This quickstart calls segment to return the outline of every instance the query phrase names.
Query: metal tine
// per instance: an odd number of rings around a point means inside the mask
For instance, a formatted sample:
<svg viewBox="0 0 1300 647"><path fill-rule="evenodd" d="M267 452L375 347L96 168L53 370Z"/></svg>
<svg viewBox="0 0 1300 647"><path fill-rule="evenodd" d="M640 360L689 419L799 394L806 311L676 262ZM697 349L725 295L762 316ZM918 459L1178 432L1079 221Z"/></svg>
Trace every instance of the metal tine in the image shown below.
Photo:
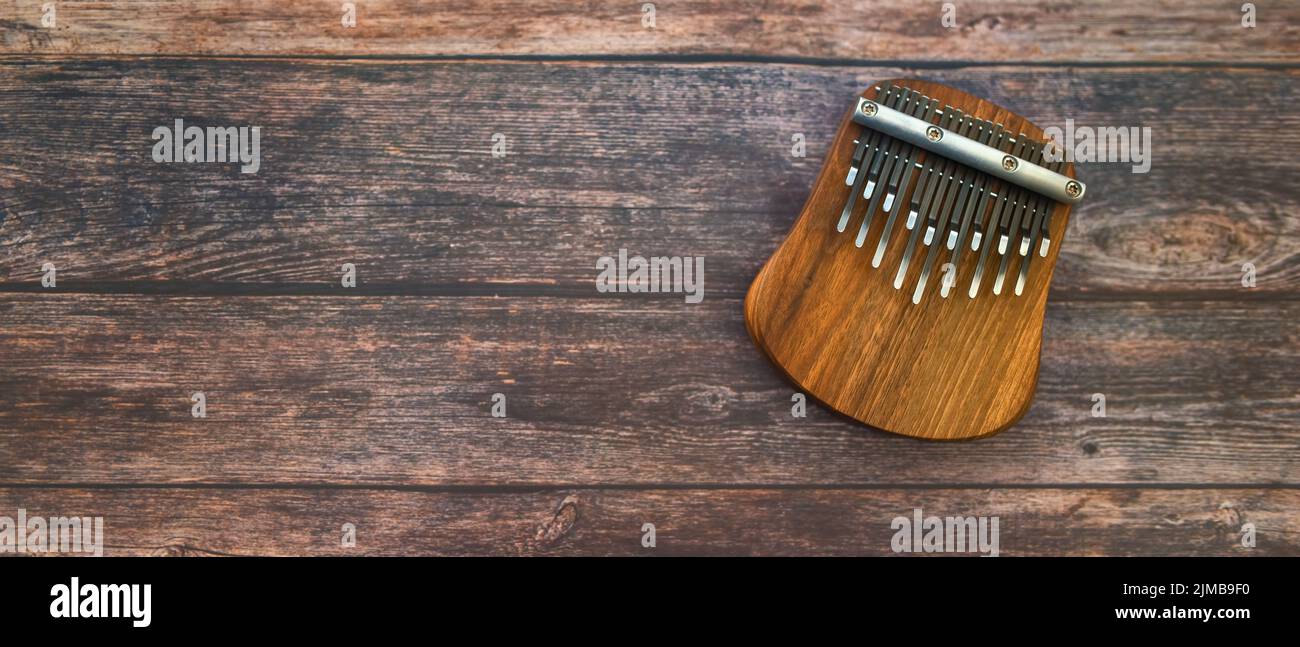
<svg viewBox="0 0 1300 647"><path fill-rule="evenodd" d="M953 267L952 275L946 274L940 284L940 296L946 299L956 281L963 242L971 220L973 208L977 201L986 174L967 168L962 177L963 186L950 216L945 245L950 254L949 261ZM984 120L972 119L975 129L970 135L972 139L987 145L991 134L991 124Z"/></svg>
<svg viewBox="0 0 1300 647"><path fill-rule="evenodd" d="M1002 214L1002 222L998 225L997 248L998 261L996 277L993 277L993 294L1002 295L1002 286L1006 281L1006 270L1011 261L1010 248L1011 238L1028 206L1028 192L1019 187L1015 187L1013 191L1009 191L1011 207L1008 213ZM1015 156L1025 160L1028 155L1024 150L1029 146L1027 137L1022 133L1015 138L1019 142Z"/></svg>
<svg viewBox="0 0 1300 647"><path fill-rule="evenodd" d="M980 250L980 254L968 293L969 298L975 298L978 293L989 253L994 246L990 239L996 230L1003 214L1011 202L1009 195L1013 192L1009 183L999 181L994 184L998 194L994 197L987 224L984 229L987 233L985 242ZM1004 147L998 147L1005 152L1011 152L1023 147L1023 140L1017 142L1009 138L1003 140Z"/></svg>
<svg viewBox="0 0 1300 647"><path fill-rule="evenodd" d="M969 189L969 167L954 163L954 171L946 187L945 196L941 207L936 211L931 212L922 243L929 248L912 298L913 304L919 304L939 253L950 224L956 224L953 216ZM968 136L975 120L969 119L960 109L952 109L958 124L948 129L962 136Z"/></svg>
<svg viewBox="0 0 1300 647"><path fill-rule="evenodd" d="M865 199L872 197L880 177L882 165L891 160L893 153L903 143L898 140L885 135L879 142L876 155L872 162L866 186L861 197ZM905 111L905 107L910 101L915 91L905 87L900 87L901 94L892 99L892 104L886 104L896 110ZM888 147L888 152L884 149Z"/></svg>
<svg viewBox="0 0 1300 647"><path fill-rule="evenodd" d="M869 143L861 164L856 172L853 184L836 227L838 232L844 232L850 219L858 198L863 189L869 174L866 170L869 162L873 164L880 159L880 151L886 142L893 139L876 131L872 131ZM891 105L891 101L900 95L894 93L899 89L887 84L878 92L878 100L887 105Z"/></svg>
<svg viewBox="0 0 1300 647"><path fill-rule="evenodd" d="M1032 222L1028 219L1022 221L1020 243L1018 252L1020 256L1025 257L1031 255L1031 251L1041 228L1041 221L1055 208L1055 201L1040 194L1033 203L1034 208ZM1050 170L1056 170L1056 165L1045 158L1046 142L1040 142L1034 157L1028 158L1035 163Z"/></svg>
<svg viewBox="0 0 1300 647"><path fill-rule="evenodd" d="M1013 248L1015 244L1015 236L1021 228L1018 224L1030 217L1031 204L1036 195L1029 191L1022 191L1019 197L1019 206L1011 215L1011 220L1005 234L998 238L998 252L1002 256L997 265L997 277L993 278L993 294L1002 295L1002 286L1006 281L1006 271L1011 267L1011 260L1016 256Z"/></svg>
<svg viewBox="0 0 1300 647"><path fill-rule="evenodd" d="M902 161L901 153L908 145L900 140L895 139L890 145L888 152L884 159L884 163L878 170L873 167L869 186L878 187L887 182L888 177L895 175L894 169L904 163L911 163ZM862 247L868 235L870 227L882 198L888 191L880 189L872 195L866 212L858 233L855 239L855 246ZM904 97L900 111L905 113L918 110L923 106L922 97L909 89ZM887 204L884 209L888 210L891 205Z"/></svg>
<svg viewBox="0 0 1300 647"><path fill-rule="evenodd" d="M882 208L885 212L889 212L898 198L901 190L905 190L908 182L904 181L900 184L900 177L906 176L910 180L910 173L916 166L916 157L923 150L911 145L906 145L902 148L905 158L902 164L896 164L887 187L887 194ZM928 122L934 108L938 106L938 101L919 94L914 98L917 102L912 116Z"/></svg>
<svg viewBox="0 0 1300 647"><path fill-rule="evenodd" d="M1014 254L1006 253L1006 250L999 250L998 272L995 276L993 287L993 295L1001 295L1007 271L1010 261ZM1023 197L1021 195L1020 204L1016 205L1013 216L1018 218L1020 213L1025 209Z"/></svg>
<svg viewBox="0 0 1300 647"><path fill-rule="evenodd" d="M1045 258L1048 254L1051 241L1050 238L1050 224L1055 205L1053 205L1045 213L1040 226L1039 231L1040 242L1038 250L1038 255ZM1061 172L1066 163L1062 154L1061 158L1055 162L1051 162L1050 168L1057 172Z"/></svg>
<svg viewBox="0 0 1300 647"><path fill-rule="evenodd" d="M1020 222L1020 238L1017 247L1019 256L1024 257L1028 254L1029 249L1032 226L1037 224L1041 218L1045 205L1042 195L1031 192L1029 198L1030 210ZM1027 159L1035 163L1042 158L1043 142L1034 142L1031 146L1033 150Z"/></svg>
<svg viewBox="0 0 1300 647"><path fill-rule="evenodd" d="M854 183L864 154L868 147L871 136L876 134L877 131L868 130L864 130L854 141L855 149L851 159L850 168L845 177L845 185L851 187Z"/></svg>
<svg viewBox="0 0 1300 647"><path fill-rule="evenodd" d="M946 215L960 184L956 176L967 167L950 161L947 165L949 169L939 190L944 197L943 201L936 199L925 218L927 225L922 241L922 245L930 245L938 236L942 236L943 232L939 220L940 216ZM952 115L952 121L945 128L953 132L964 131L966 124L964 120L964 113L950 106L945 109L945 113Z"/></svg>
<svg viewBox="0 0 1300 647"><path fill-rule="evenodd" d="M1033 249L1033 242L1037 241L1042 231L1041 221L1046 219L1056 206L1055 201L1040 195L1038 199L1038 216L1035 220L1030 233L1028 245L1022 245L1022 250L1026 247ZM1025 254L1021 253L1023 257L1018 275L1014 292L1016 296L1021 296L1027 282L1028 271L1033 257L1033 253ZM1046 166L1057 173L1064 162L1055 162Z"/></svg>
<svg viewBox="0 0 1300 647"><path fill-rule="evenodd" d="M1008 192L1010 198L1015 201L1016 208L1004 214L998 225L998 243L997 250L999 254L1006 254L1010 242L1011 230L1015 227L1014 223L1018 223L1018 217L1024 206L1025 191L1017 186L1012 186ZM1027 156L1026 149L1029 145L1027 139L1022 133L1017 139L1015 156L1022 159Z"/></svg>
<svg viewBox="0 0 1300 647"><path fill-rule="evenodd" d="M1043 219L1038 233L1039 237L1038 255L1043 258L1047 257L1051 242L1050 224L1052 216L1053 209L1049 209L1046 213Z"/></svg>
<svg viewBox="0 0 1300 647"><path fill-rule="evenodd" d="M846 174L844 182L846 186L852 187L856 179L859 165L865 152L868 147L869 134L874 135L875 131L863 132L861 136L854 140L855 150L852 157L849 171Z"/></svg>
<svg viewBox="0 0 1300 647"><path fill-rule="evenodd" d="M959 190L955 201L952 205L952 211L948 213L946 205L943 214L947 214L945 218L944 227L939 230L940 238L948 249L952 249L952 245L955 238L960 220L959 215L962 211L968 199L974 178L977 172L970 168L963 165L958 167L958 184ZM978 141L980 122L957 110L958 119L964 120L959 134L968 138Z"/></svg>
<svg viewBox="0 0 1300 647"><path fill-rule="evenodd" d="M962 212L961 225L954 238L950 235L948 249L959 254L971 225L975 207L984 191L989 176L985 173L972 171L971 178L971 192L966 201L962 203ZM993 144L994 126L991 122L984 120L977 121L979 127L977 141L985 145Z"/></svg>
<svg viewBox="0 0 1300 647"><path fill-rule="evenodd" d="M876 139L881 136L877 131L870 131L869 135L864 132L859 141L853 165L846 177L846 183L850 188L850 192L836 227L838 232L844 232L851 215L852 207L856 201L856 196L863 183L866 173L860 172L860 166L865 155L874 145Z"/></svg>
<svg viewBox="0 0 1300 647"><path fill-rule="evenodd" d="M990 177L985 180L983 195L975 212L972 225L974 229L971 240L971 251L978 251L984 236L984 220L989 208L989 202L996 199L993 195L995 190L1002 191L1001 184L994 178ZM1004 145L1009 145L1005 132L1001 124L995 124L993 134L992 141L990 145L999 150L1004 150Z"/></svg>
<svg viewBox="0 0 1300 647"><path fill-rule="evenodd" d="M943 245L950 253L957 245L957 240L966 234L966 228L970 222L970 205L975 204L975 181L984 174L970 168L963 168L959 177L961 188L957 195L957 201L953 205L953 209L944 222L944 227L940 230L944 241ZM985 121L968 116L969 124L962 134L981 143L987 143ZM945 275L944 281L940 281L939 293L944 299L952 288L952 284L956 279L958 253L952 253L950 262L953 262L953 275ZM931 257L937 258L940 244L936 239L935 246L931 250ZM927 259L926 264L927 272L922 273L923 277L930 275L931 261Z"/></svg>
<svg viewBox="0 0 1300 647"><path fill-rule="evenodd" d="M998 240L998 251L1003 257L997 268L997 278L993 279L993 294L1000 295L1013 259L1018 254L1013 249L1019 247L1019 256L1023 256L1027 249L1023 242L1018 242L1017 236L1026 233L1026 228L1021 224L1030 222L1039 208L1039 195L1031 191L1021 191L1021 208L1016 210L1010 223L1006 223L1003 235ZM1021 139L1026 139L1026 151L1020 158L1026 160L1034 160L1043 153L1043 144L1029 139L1022 132Z"/></svg>
<svg viewBox="0 0 1300 647"><path fill-rule="evenodd" d="M863 163L866 152L874 147L877 139L883 135L879 131L873 130L864 130L854 142L856 146L852 159L850 169L845 178L845 185L853 187L860 167ZM882 102L893 89L892 83L884 86L877 88L877 100Z"/></svg>
<svg viewBox="0 0 1300 647"><path fill-rule="evenodd" d="M936 192L951 172L952 162L946 158L931 155L927 155L927 160L935 159L939 165L928 175L924 196L918 209L909 210L908 228L911 232L906 245L903 258L897 271L893 285L895 289L901 289L903 283L922 228L915 225L919 217L930 212L936 201ZM952 109L945 109L939 120L939 125L946 128L952 120Z"/></svg>
<svg viewBox="0 0 1300 647"><path fill-rule="evenodd" d="M918 180L918 184L912 195L910 202L908 217L905 223L905 228L910 231L914 228L918 215L922 209L923 201L930 196L936 183L942 174L938 172L942 167L945 158L931 154L927 154L921 168L921 176ZM943 120L942 113L939 120Z"/></svg>
<svg viewBox="0 0 1300 647"><path fill-rule="evenodd" d="M948 248L952 251L951 263L960 268L961 258L964 252L967 233L973 226L976 230L974 235L979 235L980 221L986 212L993 186L993 180L988 174L978 173L970 196L967 201L960 231L953 245ZM984 136L981 143L1000 149L1004 132L1001 126L984 121ZM941 296L947 297L952 285L944 284L941 288ZM978 242L975 242L972 251L978 248ZM954 286L956 277L954 273Z"/></svg>
<svg viewBox="0 0 1300 647"><path fill-rule="evenodd" d="M897 192L907 192L912 175L917 166L915 158L923 153L923 149L912 147L909 153L909 160L903 166L902 180L898 182L891 182L891 191L895 191L895 198L892 205L892 209L886 208L889 214L872 259L872 268L879 268L888 245L893 228L902 206L905 202L909 202L903 194ZM923 181L930 169L932 156L928 156L922 168L922 176L912 194L912 204L916 204L922 189ZM918 117L928 122L939 103L937 99L927 99L922 113Z"/></svg>
<svg viewBox="0 0 1300 647"><path fill-rule="evenodd" d="M975 206L979 200L987 174L968 168L962 177L963 186L950 218L950 225L947 229L946 247L950 254L949 261L954 267L952 276L945 275L945 279L940 283L940 296L946 299L955 284L964 241L971 222ZM993 124L985 120L972 118L974 131L967 136L987 146L992 138Z"/></svg>

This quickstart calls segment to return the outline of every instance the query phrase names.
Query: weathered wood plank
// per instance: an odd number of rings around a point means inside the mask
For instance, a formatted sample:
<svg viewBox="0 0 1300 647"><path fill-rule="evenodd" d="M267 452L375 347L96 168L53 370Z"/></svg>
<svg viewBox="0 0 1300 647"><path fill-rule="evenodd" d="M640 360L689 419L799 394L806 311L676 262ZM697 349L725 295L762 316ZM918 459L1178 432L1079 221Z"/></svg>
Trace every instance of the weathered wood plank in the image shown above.
<svg viewBox="0 0 1300 647"><path fill-rule="evenodd" d="M595 258L625 248L635 255L705 255L709 291L738 297L794 221L849 98L872 80L921 74L1005 104L1040 124L1151 127L1153 163L1149 174L1133 174L1129 163L1080 163L1080 176L1093 187L1072 220L1054 282L1055 299L1106 291L1209 293L1225 298L1294 292L1300 284L1300 195L1292 187L1300 159L1276 151L1300 149L1300 84L1291 70L972 68L933 71L782 66L362 63L150 60L0 65L0 260L0 282L37 284L43 262L55 262L66 290L121 285L123 281L260 286L333 285L341 262L360 268L359 288L423 294L440 287L506 285L581 294L592 291ZM160 164L152 161L152 129L178 118L203 126L261 125L262 165L257 174L240 174L234 164ZM1259 281L1253 292L1240 287L1243 264L1254 263ZM493 133L505 135L507 157L492 156ZM807 157L791 156L795 134L806 137Z"/></svg>
<svg viewBox="0 0 1300 647"><path fill-rule="evenodd" d="M695 55L802 57L861 60L1118 61L1295 61L1300 9L1288 2L1259 2L1255 28L1243 28L1240 4L1192 0L1149 6L1118 0L1082 3L1030 2L1014 0L955 0L950 22L944 22L944 3L892 0L858 3L781 0L759 4L702 0L655 3L653 28L649 28L641 2L528 2L493 0L466 3L369 0L358 2L355 27L344 27L342 3L227 0L59 3L55 28L42 28L42 0L13 0L1 13L0 54L285 54L514 56Z"/></svg>
<svg viewBox="0 0 1300 647"><path fill-rule="evenodd" d="M990 439L967 443L927 443L870 430L809 404L807 418L792 418L791 389L746 337L739 300L709 299L693 307L678 299L567 299L448 297L185 297L10 294L0 300L0 483L147 483L504 485L549 486L619 484L1052 484L1113 483L1300 484L1300 360L1300 302L1049 302L1038 396L1029 414L1015 427ZM206 395L207 419L191 418L191 393ZM494 418L489 411L494 392L507 396L507 418ZM1106 396L1106 417L1093 417L1095 393Z"/></svg>
<svg viewBox="0 0 1300 647"><path fill-rule="evenodd" d="M0 489L0 515L14 516L19 506L36 516L102 516L106 555L889 555L895 517L911 518L916 507L926 516L997 517L999 556L1049 555L1292 556L1300 554L1300 492L1288 489L1175 490L1094 489L1014 489L966 490L938 489L573 490L485 493L367 490L43 489ZM1255 524L1255 548L1242 546L1242 525ZM344 548L342 527L348 522L356 527L356 545ZM642 546L643 525L655 524L655 548Z"/></svg>

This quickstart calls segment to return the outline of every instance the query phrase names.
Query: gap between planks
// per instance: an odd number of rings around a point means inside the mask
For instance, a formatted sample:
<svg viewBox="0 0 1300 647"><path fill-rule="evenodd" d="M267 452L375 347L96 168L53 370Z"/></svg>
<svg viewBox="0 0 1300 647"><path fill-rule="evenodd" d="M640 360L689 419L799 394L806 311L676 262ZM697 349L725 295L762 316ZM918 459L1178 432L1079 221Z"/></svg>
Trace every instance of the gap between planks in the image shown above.
<svg viewBox="0 0 1300 647"><path fill-rule="evenodd" d="M960 490L965 491L988 490L1156 490L1169 491L1192 490L1300 490L1300 483L1065 483L826 483L803 484L779 483L601 483L580 484L560 483L474 485L370 484L364 483L102 483L8 483L0 482L0 489L26 490L229 490L292 491L355 491L484 494L506 494L598 491L720 491L735 490L758 491L819 491Z"/></svg>
<svg viewBox="0 0 1300 647"><path fill-rule="evenodd" d="M668 65L759 65L860 68L899 67L924 70L957 70L965 68L1004 67L1034 68L1153 69L1177 69L1181 68L1291 70L1300 68L1300 62L1216 60L1177 60L1173 61L1145 60L1104 61L1072 60L1062 61L977 59L942 61L917 59L868 59L754 55L667 54L657 55L581 55L427 54L423 55L357 54L9 54L0 54L0 65L46 64L56 62L163 60L315 62L368 63L563 63L605 65L663 64Z"/></svg>
<svg viewBox="0 0 1300 647"><path fill-rule="evenodd" d="M427 298L539 298L579 300L658 300L681 301L681 293L599 293L592 286L503 283L429 284L366 284L344 289L332 283L251 284L247 283L188 281L150 281L94 282L72 287L45 288L37 281L0 282L0 294L46 294L52 297L77 295L252 298L289 296L347 298L396 297ZM1252 289L1236 291L1210 290L1182 290L1166 292L1103 290L1062 290L1049 293L1049 303L1090 302L1174 302L1271 303L1300 300L1300 290L1281 290ZM746 295L742 292L714 290L706 297L718 301L741 302Z"/></svg>

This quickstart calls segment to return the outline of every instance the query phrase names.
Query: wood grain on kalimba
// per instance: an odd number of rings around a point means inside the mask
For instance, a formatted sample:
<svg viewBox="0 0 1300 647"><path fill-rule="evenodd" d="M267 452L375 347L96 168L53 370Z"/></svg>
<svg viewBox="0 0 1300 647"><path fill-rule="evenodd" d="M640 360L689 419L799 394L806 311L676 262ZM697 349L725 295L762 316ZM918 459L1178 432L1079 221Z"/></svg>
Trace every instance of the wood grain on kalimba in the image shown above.
<svg viewBox="0 0 1300 647"><path fill-rule="evenodd" d="M1083 184L1073 181L1073 165L1045 156L1043 131L1015 113L952 88L920 80L894 80L869 87L843 119L815 185L792 230L755 279L745 302L746 325L758 346L803 390L842 414L887 431L934 440L982 437L1008 428L1027 411L1036 385L1046 296L1073 202L1083 195ZM856 124L890 107L936 125L927 131L931 139L968 137L1003 152L1007 171L1026 171L1031 163L1060 174L1062 202Z"/></svg>

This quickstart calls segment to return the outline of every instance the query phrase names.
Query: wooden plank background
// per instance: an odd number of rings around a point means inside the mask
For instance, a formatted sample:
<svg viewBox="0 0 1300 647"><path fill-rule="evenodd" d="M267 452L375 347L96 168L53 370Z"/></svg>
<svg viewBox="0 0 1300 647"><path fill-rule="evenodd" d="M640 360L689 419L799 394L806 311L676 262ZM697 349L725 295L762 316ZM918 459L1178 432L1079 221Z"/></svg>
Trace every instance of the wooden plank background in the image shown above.
<svg viewBox="0 0 1300 647"><path fill-rule="evenodd" d="M1257 2L1257 27L1242 30L1240 4L1215 0L1182 0L1149 6L1125 0L1068 3L1027 0L954 0L954 28L946 28L940 21L943 2L924 0L821 2L813 0L769 0L759 3L688 0L655 3L654 29L645 28L645 2L484 0L473 2L386 0L358 0L356 28L343 28L341 1L181 0L58 3L56 29L41 28L43 0L7 0L5 51L16 54L449 56L494 57L578 56L603 59L615 56L716 56L722 58L791 58L817 61L849 59L982 62L1169 61L1294 62L1300 29L1300 6L1283 0Z"/></svg>
<svg viewBox="0 0 1300 647"><path fill-rule="evenodd" d="M269 555L891 555L891 520L918 507L928 512L976 510L999 519L999 556L1071 553L1082 555L1294 555L1298 494L1295 490L1251 489L1142 490L1109 488L955 489L623 489L448 491L294 488L287 489L163 488L77 489L0 490L3 500L21 499L33 510L92 510L105 516L105 554L214 556L254 554ZM1240 527L1245 523L1256 524L1259 540L1254 549L1240 546ZM345 522L356 525L356 546L343 547L340 529ZM656 547L642 547L642 526L655 524Z"/></svg>
<svg viewBox="0 0 1300 647"><path fill-rule="evenodd" d="M941 3L656 3L654 29L643 27L640 4L358 2L358 28L341 28L336 2L59 2L56 27L42 28L40 1L0 4L0 488L0 510L105 516L109 554L889 554L890 521L919 507L938 515L999 515L1004 554L1297 555L1300 428L1300 192L1295 188L1297 139L1297 5L1259 2L1257 27L1243 30L1235 4L956 2L956 29L940 24ZM808 418L790 417L791 389L747 339L739 299L803 203L847 99L876 78L929 77L1006 105L1043 125L1150 126L1154 140L1151 173L1134 175L1127 164L1080 164L1090 195L1072 219L1049 302L1038 399L1022 423L993 439L933 444L868 430L810 404ZM596 293L594 260L623 248L645 255L704 255L706 300ZM192 125L261 125L262 169L249 176L226 164L154 164L150 131L179 117ZM189 417L191 392L208 395L208 419ZM358 287L338 287L339 265L357 264ZM491 394L507 394L508 418L489 416ZM40 286L42 263L59 267L57 288ZM1240 546L1241 524L1256 524L1258 547ZM358 526L357 547L339 545L342 523ZM642 523L657 525L657 548L640 546ZM1107 417L1092 416L1093 393L1107 395ZM1257 286L1242 287L1242 264L1256 266ZM493 134L505 135L508 155L492 157ZM791 156L792 136L807 139L807 157Z"/></svg>

